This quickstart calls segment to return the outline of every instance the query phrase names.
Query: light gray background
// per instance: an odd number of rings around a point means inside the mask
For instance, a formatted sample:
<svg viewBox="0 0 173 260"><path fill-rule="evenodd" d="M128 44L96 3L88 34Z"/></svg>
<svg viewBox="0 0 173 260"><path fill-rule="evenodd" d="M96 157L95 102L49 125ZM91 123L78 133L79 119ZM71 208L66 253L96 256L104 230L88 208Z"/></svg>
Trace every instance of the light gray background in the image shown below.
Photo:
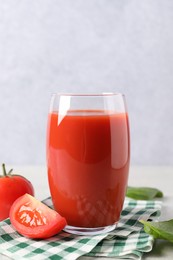
<svg viewBox="0 0 173 260"><path fill-rule="evenodd" d="M0 0L0 161L9 164L45 164L45 143L47 116L50 98L52 92L103 92L107 91L122 92L126 95L131 127L131 158L132 164L159 165L173 164L173 0L147 0L143 1L135 0L80 0L5 0Z"/></svg>

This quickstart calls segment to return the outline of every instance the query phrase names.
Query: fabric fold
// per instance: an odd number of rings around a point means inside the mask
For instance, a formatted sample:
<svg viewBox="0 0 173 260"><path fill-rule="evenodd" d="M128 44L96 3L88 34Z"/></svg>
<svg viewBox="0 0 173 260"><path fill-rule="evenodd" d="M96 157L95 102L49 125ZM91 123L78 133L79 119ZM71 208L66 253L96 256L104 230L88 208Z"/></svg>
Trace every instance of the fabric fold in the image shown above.
<svg viewBox="0 0 173 260"><path fill-rule="evenodd" d="M82 236L70 234L63 231L55 236L44 240L35 240L29 239L18 234L12 226L8 218L0 223L0 253L14 259L20 260L28 258L32 260L42 260L46 259L57 260L61 259L74 260L84 255L86 256L118 258L133 259L141 259L143 253L151 251L154 242L153 237L145 233L143 229L143 225L137 220L142 219L149 219L152 221L158 220L161 212L162 202L160 201L137 201L126 198L120 220L116 229L109 233L100 235L88 236ZM42 201L49 206L52 207L52 201L50 197Z"/></svg>

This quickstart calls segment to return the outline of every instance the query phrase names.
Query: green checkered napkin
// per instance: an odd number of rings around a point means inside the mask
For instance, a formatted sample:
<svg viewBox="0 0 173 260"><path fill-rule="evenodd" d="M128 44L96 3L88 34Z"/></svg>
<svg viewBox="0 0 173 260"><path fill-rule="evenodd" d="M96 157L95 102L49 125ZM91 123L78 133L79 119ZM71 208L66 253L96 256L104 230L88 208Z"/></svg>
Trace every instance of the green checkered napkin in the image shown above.
<svg viewBox="0 0 173 260"><path fill-rule="evenodd" d="M91 236L81 236L69 234L63 231L55 236L45 240L32 240L22 236L15 231L8 218L0 223L0 253L13 259L17 259L18 260L28 258L38 260L49 259L54 260L64 259L71 260L76 259L83 255L87 256L102 257L124 258L129 259L141 259L143 252L148 252L152 250L153 238L144 232L142 224L137 220L141 218L145 219L157 220L161 210L161 201L137 201L126 198L120 221L117 228L113 231L107 234ZM48 198L43 202L52 208L52 202L50 198Z"/></svg>

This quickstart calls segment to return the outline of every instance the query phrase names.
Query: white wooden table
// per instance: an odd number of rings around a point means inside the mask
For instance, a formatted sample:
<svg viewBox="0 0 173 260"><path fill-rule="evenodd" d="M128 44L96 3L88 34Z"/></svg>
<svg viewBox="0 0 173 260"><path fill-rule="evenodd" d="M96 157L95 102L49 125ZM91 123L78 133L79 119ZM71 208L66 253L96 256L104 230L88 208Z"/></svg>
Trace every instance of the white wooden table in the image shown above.
<svg viewBox="0 0 173 260"><path fill-rule="evenodd" d="M134 186L142 186L155 187L160 189L164 192L163 205L162 212L160 220L167 220L173 218L173 167L158 167L134 166L136 167L131 167L129 177L129 185ZM50 196L47 178L46 166L13 166L14 172L22 175L29 179L32 183L34 187L35 191L35 197L41 200L49 196ZM143 258L148 260L152 259L159 260L159 259L166 260L173 260L173 244L166 241L160 240L156 240L152 252L144 254ZM80 257L81 260L98 259L98 258ZM9 258L0 255L0 259L5 260ZM103 260L107 258L99 258Z"/></svg>

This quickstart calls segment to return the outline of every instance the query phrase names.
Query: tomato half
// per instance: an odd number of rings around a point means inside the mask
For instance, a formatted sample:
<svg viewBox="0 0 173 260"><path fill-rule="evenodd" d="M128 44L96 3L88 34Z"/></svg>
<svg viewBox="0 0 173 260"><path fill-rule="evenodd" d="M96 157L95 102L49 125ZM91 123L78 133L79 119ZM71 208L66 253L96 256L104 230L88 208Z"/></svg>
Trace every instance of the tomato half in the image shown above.
<svg viewBox="0 0 173 260"><path fill-rule="evenodd" d="M16 230L21 234L27 237L32 238L47 238L52 236L58 233L65 227L67 223L65 218L58 214L55 210L51 209L47 206L30 195L29 194L25 194L16 200L13 204L10 210L10 219L11 223Z"/></svg>

